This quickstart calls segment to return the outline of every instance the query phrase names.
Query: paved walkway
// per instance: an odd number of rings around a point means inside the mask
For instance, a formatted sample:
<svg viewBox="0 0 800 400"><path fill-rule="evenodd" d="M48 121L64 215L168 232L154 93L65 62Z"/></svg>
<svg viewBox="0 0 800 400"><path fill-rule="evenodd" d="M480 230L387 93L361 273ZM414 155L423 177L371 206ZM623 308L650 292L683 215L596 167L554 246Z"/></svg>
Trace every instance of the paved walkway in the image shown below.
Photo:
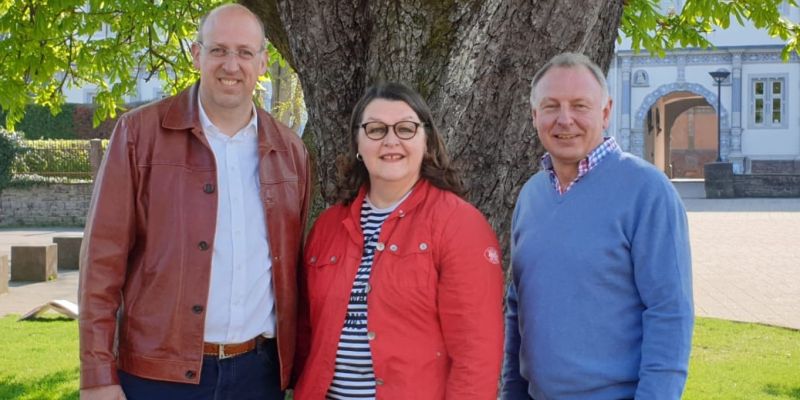
<svg viewBox="0 0 800 400"><path fill-rule="evenodd" d="M77 303L78 270L62 270L57 273L59 277L54 281L34 283L28 282L9 282L9 293L0 294L0 317L10 314L16 314L21 315L50 300L62 299ZM78 228L19 228L17 229L0 229L0 256L10 256L10 248L14 245L43 245L52 244L53 236L82 236L82 229Z"/></svg>
<svg viewBox="0 0 800 400"><path fill-rule="evenodd" d="M800 236L800 199L747 199L709 200L699 197L696 187L681 187L689 218L692 245L695 305L697 315L742 321L757 322L800 329ZM12 283L9 294L0 295L0 316L8 314L22 314L51 299L76 300L78 273L73 271L59 273L58 279L52 282L29 284ZM50 229L0 230L0 255L8 254L10 246L16 244L49 244L53 236L67 234L81 234L79 229Z"/></svg>
<svg viewBox="0 0 800 400"><path fill-rule="evenodd" d="M800 199L747 199L725 200L685 199L689 219L692 249L695 304L696 314L733 320L763 323L800 329Z"/></svg>

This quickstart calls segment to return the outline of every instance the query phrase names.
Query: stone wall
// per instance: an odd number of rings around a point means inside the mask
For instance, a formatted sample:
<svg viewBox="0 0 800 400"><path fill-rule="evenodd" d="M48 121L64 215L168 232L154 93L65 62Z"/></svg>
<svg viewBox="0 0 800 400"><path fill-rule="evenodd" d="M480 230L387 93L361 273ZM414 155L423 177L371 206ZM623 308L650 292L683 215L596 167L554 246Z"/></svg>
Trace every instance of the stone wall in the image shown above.
<svg viewBox="0 0 800 400"><path fill-rule="evenodd" d="M751 160L751 174L800 174L800 159L796 160Z"/></svg>
<svg viewBox="0 0 800 400"><path fill-rule="evenodd" d="M5 188L0 195L0 227L15 226L84 226L90 202L92 189L92 184L85 184L48 184L38 185L22 188Z"/></svg>
<svg viewBox="0 0 800 400"><path fill-rule="evenodd" d="M771 198L800 197L800 174L759 174L733 175L732 163L724 162L705 164L705 190L707 198L733 198L756 197Z"/></svg>
<svg viewBox="0 0 800 400"><path fill-rule="evenodd" d="M751 174L749 175L734 175L733 181L734 195L736 197L794 198L800 198L800 175L778 174Z"/></svg>

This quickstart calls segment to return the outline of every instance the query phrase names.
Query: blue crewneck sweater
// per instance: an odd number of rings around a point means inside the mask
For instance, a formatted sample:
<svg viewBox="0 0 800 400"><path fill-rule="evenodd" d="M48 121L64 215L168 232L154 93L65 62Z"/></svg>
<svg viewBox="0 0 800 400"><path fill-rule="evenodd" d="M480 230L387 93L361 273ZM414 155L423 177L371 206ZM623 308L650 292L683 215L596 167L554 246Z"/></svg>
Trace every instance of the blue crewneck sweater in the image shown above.
<svg viewBox="0 0 800 400"><path fill-rule="evenodd" d="M512 221L511 246L513 282L509 285L503 399L527 399L529 395L537 400L558 399L680 399L686 377L693 325L693 312L688 228L684 208L673 186L662 173L645 161L626 153L617 152L607 156L564 195L557 194L545 172L539 172L528 181L520 193Z"/></svg>

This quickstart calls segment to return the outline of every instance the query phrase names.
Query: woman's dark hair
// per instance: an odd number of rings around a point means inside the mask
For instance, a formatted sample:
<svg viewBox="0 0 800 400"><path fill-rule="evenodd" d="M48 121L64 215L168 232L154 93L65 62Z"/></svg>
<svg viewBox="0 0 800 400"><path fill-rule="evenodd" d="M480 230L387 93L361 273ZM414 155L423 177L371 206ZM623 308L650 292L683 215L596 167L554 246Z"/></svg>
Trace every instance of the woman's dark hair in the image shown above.
<svg viewBox="0 0 800 400"><path fill-rule="evenodd" d="M417 92L403 84L394 82L384 82L372 86L367 89L352 111L349 129L349 145L345 153L339 156L337 162L337 201L346 204L352 203L362 185L369 185L369 174L363 162L356 159L358 148L357 140L362 121L364 110L373 100L382 99L393 101L403 101L415 112L424 126L424 130L426 137L426 150L422 160L420 176L438 188L449 191L463 197L466 192L459 174L451 165L444 143L434 123L430 109L422 98Z"/></svg>

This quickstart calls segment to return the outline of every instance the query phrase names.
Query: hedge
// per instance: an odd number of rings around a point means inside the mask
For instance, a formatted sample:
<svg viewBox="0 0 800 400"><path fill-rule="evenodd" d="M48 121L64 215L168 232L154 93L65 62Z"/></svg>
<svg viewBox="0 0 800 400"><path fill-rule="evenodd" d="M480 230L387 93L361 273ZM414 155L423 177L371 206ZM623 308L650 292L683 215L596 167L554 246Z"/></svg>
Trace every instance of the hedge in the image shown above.
<svg viewBox="0 0 800 400"><path fill-rule="evenodd" d="M116 123L115 119L106 120L97 127L93 127L94 106L85 104L68 104L63 105L59 114L52 115L48 107L32 104L26 106L25 114L22 120L15 125L15 130L22 133L24 138L33 140L40 139L78 139L109 138ZM0 108L0 126L5 126L7 116Z"/></svg>

